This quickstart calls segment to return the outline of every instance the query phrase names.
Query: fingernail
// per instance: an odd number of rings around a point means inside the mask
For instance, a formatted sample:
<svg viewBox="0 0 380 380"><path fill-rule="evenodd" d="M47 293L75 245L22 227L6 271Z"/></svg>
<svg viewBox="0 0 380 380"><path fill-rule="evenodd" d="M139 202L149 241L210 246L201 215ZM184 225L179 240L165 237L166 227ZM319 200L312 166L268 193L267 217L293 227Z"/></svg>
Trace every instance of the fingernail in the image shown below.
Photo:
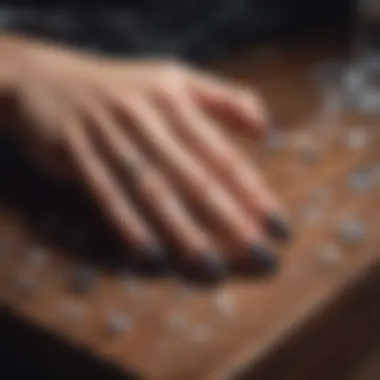
<svg viewBox="0 0 380 380"><path fill-rule="evenodd" d="M184 270L192 277L198 281L209 283L215 283L220 281L224 279L228 274L228 270L226 264L221 260L219 256L212 252L204 252L198 259L191 263L184 263L188 266Z"/></svg>
<svg viewBox="0 0 380 380"><path fill-rule="evenodd" d="M161 274L165 272L168 266L166 251L162 246L158 245L153 245L148 247L142 248L135 252L135 265L139 271L143 271L144 273L155 274Z"/></svg>
<svg viewBox="0 0 380 380"><path fill-rule="evenodd" d="M283 241L287 241L291 238L292 232L291 234L291 229L288 222L282 217L278 215L274 214L273 214L269 216L268 216L265 222L266 226L266 229L271 236L279 240Z"/></svg>
<svg viewBox="0 0 380 380"><path fill-rule="evenodd" d="M262 244L260 245L254 245L249 249L249 253L251 256L253 263L258 270L258 271L266 273L272 273L277 269L278 265L277 255L271 250L267 247Z"/></svg>

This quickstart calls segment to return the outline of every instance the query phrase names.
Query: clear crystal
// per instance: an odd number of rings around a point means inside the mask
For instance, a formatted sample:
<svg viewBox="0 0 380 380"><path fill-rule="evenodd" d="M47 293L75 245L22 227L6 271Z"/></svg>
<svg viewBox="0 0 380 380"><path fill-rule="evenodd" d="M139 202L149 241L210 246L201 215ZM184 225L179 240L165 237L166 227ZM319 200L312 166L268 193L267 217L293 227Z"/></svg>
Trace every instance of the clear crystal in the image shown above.
<svg viewBox="0 0 380 380"><path fill-rule="evenodd" d="M341 251L337 245L333 244L328 244L319 248L318 253L318 258L321 263L322 264L326 266L335 266L341 262L343 258L343 255Z"/></svg>
<svg viewBox="0 0 380 380"><path fill-rule="evenodd" d="M370 137L368 132L364 129L362 128L358 128L353 130L348 131L346 138L346 144L348 148L353 149L363 149L369 146L370 141Z"/></svg>
<svg viewBox="0 0 380 380"><path fill-rule="evenodd" d="M165 324L168 330L177 332L185 329L188 323L187 317L182 313L176 312L174 312L166 316L165 320Z"/></svg>
<svg viewBox="0 0 380 380"><path fill-rule="evenodd" d="M356 243L361 241L365 238L366 234L366 229L363 223L359 221L355 220L344 220L339 227L339 234L340 238L343 243Z"/></svg>
<svg viewBox="0 0 380 380"><path fill-rule="evenodd" d="M107 327L110 332L114 334L119 334L123 332L131 330L133 323L131 316L126 313L114 312L110 314L109 313L107 323Z"/></svg>

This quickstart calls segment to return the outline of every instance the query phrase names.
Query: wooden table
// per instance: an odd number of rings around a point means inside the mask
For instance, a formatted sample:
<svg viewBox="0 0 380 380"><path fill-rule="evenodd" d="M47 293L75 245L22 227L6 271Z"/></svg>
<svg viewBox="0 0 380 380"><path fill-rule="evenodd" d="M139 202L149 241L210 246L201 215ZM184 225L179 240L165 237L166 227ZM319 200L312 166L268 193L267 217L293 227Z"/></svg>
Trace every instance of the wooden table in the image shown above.
<svg viewBox="0 0 380 380"><path fill-rule="evenodd" d="M25 201L25 192L15 195L22 207L4 205L0 227L1 253L0 284L5 306L1 315L1 346L42 363L58 377L138 378L161 380L268 379L348 379L353 370L380 342L379 316L380 180L378 169L376 182L367 188L355 191L347 185L354 170L380 166L380 130L377 119L351 114L345 114L339 128L332 122L317 123L314 116L319 102L309 76L313 65L320 60L344 53L344 46L329 39L312 39L239 56L217 66L217 70L258 88L271 105L279 125L284 126L279 149L269 145L252 146L252 142L236 136L238 143L263 171L268 181L278 192L291 211L297 233L291 245L280 247L282 264L279 273L272 278L234 278L216 289L197 289L171 277L149 277L131 278L98 266L95 284L82 294L74 293L68 285L74 269L79 266L92 266L80 255L87 251L100 251L103 256L115 248L104 243L101 247L95 225L86 243L87 214L81 222L71 209L86 208L79 198L68 208L73 199L69 192L57 201L56 191L44 186L32 189L30 179L9 177L3 192L15 199L14 184L22 181L30 199ZM360 221L365 228L365 237L354 242L343 242L338 233L343 220ZM346 139L358 129L370 136L369 146L350 148ZM129 319L123 319L125 331L113 334L107 328L111 316L128 313ZM47 240L38 232L40 227L64 243L73 242L75 247L64 248ZM312 141L318 155L310 160L303 150L305 141ZM39 195L46 190L51 191L46 199ZM79 246L79 255L68 254Z"/></svg>

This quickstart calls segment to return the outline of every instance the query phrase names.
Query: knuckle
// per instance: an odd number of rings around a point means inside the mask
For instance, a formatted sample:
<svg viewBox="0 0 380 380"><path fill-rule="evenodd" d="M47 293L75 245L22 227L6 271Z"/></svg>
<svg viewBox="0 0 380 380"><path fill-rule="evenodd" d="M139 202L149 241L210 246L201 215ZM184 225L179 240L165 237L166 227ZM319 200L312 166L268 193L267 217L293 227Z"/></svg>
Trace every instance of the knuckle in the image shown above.
<svg viewBox="0 0 380 380"><path fill-rule="evenodd" d="M177 84L182 82L186 76L186 74L187 70L185 69L184 65L178 62L174 61L168 61L162 64L161 71L163 81L167 84Z"/></svg>

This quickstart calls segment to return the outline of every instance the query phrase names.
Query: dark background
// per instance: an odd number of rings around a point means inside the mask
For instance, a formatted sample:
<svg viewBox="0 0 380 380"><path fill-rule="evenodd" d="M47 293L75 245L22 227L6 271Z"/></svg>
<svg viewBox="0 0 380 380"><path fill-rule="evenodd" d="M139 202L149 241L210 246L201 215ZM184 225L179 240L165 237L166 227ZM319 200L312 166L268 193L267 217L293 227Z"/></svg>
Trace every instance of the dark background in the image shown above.
<svg viewBox="0 0 380 380"><path fill-rule="evenodd" d="M38 36L48 36L62 41L98 51L117 54L158 55L172 55L194 60L214 59L232 50L256 43L270 37L292 33L304 33L317 26L339 23L348 18L352 1L348 0L165 0L96 1L78 6L79 1L68 0L63 7L47 1L3 1L0 10L0 28L19 31Z"/></svg>

